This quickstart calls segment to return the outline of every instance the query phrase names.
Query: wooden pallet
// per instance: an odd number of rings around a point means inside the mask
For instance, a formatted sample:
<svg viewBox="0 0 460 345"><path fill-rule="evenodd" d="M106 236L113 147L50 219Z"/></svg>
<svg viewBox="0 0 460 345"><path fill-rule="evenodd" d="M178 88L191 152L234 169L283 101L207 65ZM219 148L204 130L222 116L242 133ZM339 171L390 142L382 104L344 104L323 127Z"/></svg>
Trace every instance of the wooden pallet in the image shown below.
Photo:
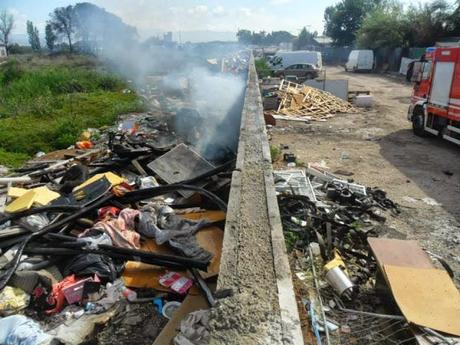
<svg viewBox="0 0 460 345"><path fill-rule="evenodd" d="M299 84L284 80L282 80L278 90L278 94L281 99L277 112L284 115L300 117L305 116L310 116L315 120L324 120L332 117L337 113L347 113L356 112L356 109L349 103L335 96L328 92L324 91L304 85Z"/></svg>

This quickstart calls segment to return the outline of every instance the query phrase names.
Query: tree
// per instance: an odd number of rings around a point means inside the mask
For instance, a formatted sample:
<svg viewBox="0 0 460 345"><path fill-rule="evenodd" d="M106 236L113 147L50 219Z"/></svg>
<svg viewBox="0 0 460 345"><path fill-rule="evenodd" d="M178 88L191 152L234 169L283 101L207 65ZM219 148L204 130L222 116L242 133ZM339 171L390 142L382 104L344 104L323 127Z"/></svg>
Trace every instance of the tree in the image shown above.
<svg viewBox="0 0 460 345"><path fill-rule="evenodd" d="M452 26L452 30L451 32L452 36L460 36L460 0L458 0L457 3L457 7L453 12L450 18L450 22Z"/></svg>
<svg viewBox="0 0 460 345"><path fill-rule="evenodd" d="M0 43L1 43L6 46L5 47L8 54L9 51L9 37L13 28L14 24L14 19L13 15L9 14L6 10L2 10L1 12L0 10Z"/></svg>
<svg viewBox="0 0 460 345"><path fill-rule="evenodd" d="M70 4L69 6L65 7L56 8L50 15L51 19L50 19L49 23L56 34L66 37L67 39L70 52L73 52L72 37L74 33L74 21L73 8Z"/></svg>
<svg viewBox="0 0 460 345"><path fill-rule="evenodd" d="M449 4L443 0L436 0L423 5L411 6L407 12L407 16L408 20L411 24L410 40L413 45L422 47L434 45L435 42L440 38L449 35L449 31L453 31L450 8Z"/></svg>
<svg viewBox="0 0 460 345"><path fill-rule="evenodd" d="M242 43L243 44L251 44L252 42L252 35L251 31L247 30L238 30L237 34L238 42Z"/></svg>
<svg viewBox="0 0 460 345"><path fill-rule="evenodd" d="M35 27L31 21L27 21L27 27L28 39L31 47L33 51L37 52L40 51L41 47L39 36L39 33L37 27Z"/></svg>
<svg viewBox="0 0 460 345"><path fill-rule="evenodd" d="M292 42L295 36L290 33L286 31L272 31L271 33L267 33L264 31L256 32L252 32L248 30L239 30L237 34L238 41L243 44L266 45L278 45L285 42Z"/></svg>
<svg viewBox="0 0 460 345"><path fill-rule="evenodd" d="M49 50L52 51L54 50L55 42L57 37L56 36L53 31L51 24L47 24L45 28L45 36L46 44Z"/></svg>
<svg viewBox="0 0 460 345"><path fill-rule="evenodd" d="M410 28L410 24L408 22L401 6L392 6L389 8L379 8L370 13L364 20L360 28L356 33L356 45L361 48L371 49L384 48L392 48L409 46L408 35Z"/></svg>
<svg viewBox="0 0 460 345"><path fill-rule="evenodd" d="M333 39L335 45L342 46L352 45L355 40L355 34L360 27L366 15L386 2L383 0L343 0L335 5L327 7L324 13L325 27L324 33Z"/></svg>
<svg viewBox="0 0 460 345"><path fill-rule="evenodd" d="M113 51L113 48L119 47L124 50L129 45L137 39L138 34L136 28L123 22L121 18L91 3L84 2L78 3L74 6L73 11L74 25L76 36L80 38L85 50L98 50L99 47L105 50L109 49Z"/></svg>
<svg viewBox="0 0 460 345"><path fill-rule="evenodd" d="M267 37L270 36L270 42L273 44L278 45L281 43L288 43L293 41L295 37L295 36L290 33L286 31L274 31L270 33L272 34L267 35Z"/></svg>
<svg viewBox="0 0 460 345"><path fill-rule="evenodd" d="M317 35L317 31L312 33L307 30L305 26L301 31L298 37L294 42L294 50L299 50L308 48L308 46L314 44L314 39Z"/></svg>

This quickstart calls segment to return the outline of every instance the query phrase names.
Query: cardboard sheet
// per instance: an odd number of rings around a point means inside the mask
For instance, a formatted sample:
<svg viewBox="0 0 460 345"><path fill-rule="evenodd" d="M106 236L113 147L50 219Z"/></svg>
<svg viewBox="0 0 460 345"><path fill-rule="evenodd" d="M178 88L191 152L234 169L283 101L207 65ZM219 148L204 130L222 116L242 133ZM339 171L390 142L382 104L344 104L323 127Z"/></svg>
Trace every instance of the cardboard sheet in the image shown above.
<svg viewBox="0 0 460 345"><path fill-rule="evenodd" d="M401 267L390 265L384 265L384 270L394 297L403 314L409 322L422 326L428 327L438 331L460 336L460 293L456 288L448 274L443 270L407 267Z"/></svg>

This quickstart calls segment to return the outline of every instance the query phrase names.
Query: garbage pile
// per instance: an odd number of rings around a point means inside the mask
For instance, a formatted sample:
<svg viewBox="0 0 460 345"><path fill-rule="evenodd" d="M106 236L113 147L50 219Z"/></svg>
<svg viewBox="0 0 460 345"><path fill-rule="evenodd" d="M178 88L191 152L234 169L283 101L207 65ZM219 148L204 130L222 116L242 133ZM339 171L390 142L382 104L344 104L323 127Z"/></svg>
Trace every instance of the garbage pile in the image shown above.
<svg viewBox="0 0 460 345"><path fill-rule="evenodd" d="M305 343L342 344L415 344L423 339L447 344L448 335L441 335L438 331L458 335L459 330L454 321L446 321L441 325L429 316L433 314L440 318L444 315L456 315L457 303L436 312L433 305L427 310L420 309L418 315L426 315L425 319L414 319L409 309L420 302L408 299L407 291L402 294L401 289L408 285L415 273L394 274L404 265L404 269L414 270L420 274L429 274L416 269L429 269L432 276L440 276L450 294L449 301L458 300L458 293L448 274L450 269L444 270L435 269L427 254L413 241L378 238L389 233L389 229L385 224L386 218L400 215L400 207L390 199L383 190L360 185L351 180L344 180L332 174L318 164L309 164L306 169L274 171L274 175L282 224L294 274L294 283L299 304L303 306L299 311L305 333L310 334ZM426 288L427 294L431 294L431 289ZM418 283L423 292L425 287ZM414 297L417 288L413 287ZM449 267L445 261L442 266ZM398 291L398 284L403 284Z"/></svg>
<svg viewBox="0 0 460 345"><path fill-rule="evenodd" d="M279 87L271 96L276 95L277 101L277 108L271 110L266 107L266 114L275 115L282 115L290 117L306 119L316 121L324 121L329 118L333 117L338 113L352 113L357 111L350 103L335 96L328 92L304 85L294 83L283 79L280 83Z"/></svg>
<svg viewBox="0 0 460 345"><path fill-rule="evenodd" d="M160 333L167 322L174 322L173 328L181 322L176 315L182 306L187 310L198 301L208 307L216 304L212 287L219 272L226 209L236 154L230 147L215 151L209 160L195 147L196 137L204 137L205 118L192 108L184 109L180 94L161 98L159 107L168 111L126 115L112 128L86 130L73 148L39 155L20 168L0 179L0 344L44 344L58 341L65 344L79 344L93 337L92 341L101 344L113 343L113 337L137 344L169 343L174 335L168 331ZM135 330L141 337L129 336ZM155 91L149 88L150 101ZM242 55L232 65L244 60Z"/></svg>

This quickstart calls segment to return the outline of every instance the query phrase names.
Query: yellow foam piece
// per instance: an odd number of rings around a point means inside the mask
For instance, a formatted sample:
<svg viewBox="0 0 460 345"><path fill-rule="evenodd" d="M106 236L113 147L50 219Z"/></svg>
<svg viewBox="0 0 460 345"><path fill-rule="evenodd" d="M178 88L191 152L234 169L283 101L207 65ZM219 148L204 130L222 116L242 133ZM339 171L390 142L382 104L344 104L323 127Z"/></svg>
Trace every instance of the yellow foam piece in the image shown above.
<svg viewBox="0 0 460 345"><path fill-rule="evenodd" d="M7 206L5 207L5 211L9 213L21 212L30 208L35 204L40 206L44 206L48 204L53 200L58 198L60 194L49 189L45 186L30 189L30 190L19 188L10 188L8 192L8 196L17 198Z"/></svg>
<svg viewBox="0 0 460 345"><path fill-rule="evenodd" d="M107 172L105 173L97 174L92 177L81 184L74 189L74 190L78 190L100 179L104 177L109 181L112 186L116 186L126 181L121 177L111 172Z"/></svg>
<svg viewBox="0 0 460 345"><path fill-rule="evenodd" d="M10 187L8 190L8 191L7 195L12 198L17 198L22 196L30 190L22 188L16 187Z"/></svg>
<svg viewBox="0 0 460 345"><path fill-rule="evenodd" d="M38 187L33 189L36 193L36 199L35 197L34 203L39 204L37 205L43 206L47 205L52 201L56 199L60 196L60 194L47 188L46 186L41 186L43 187Z"/></svg>
<svg viewBox="0 0 460 345"><path fill-rule="evenodd" d="M36 196L36 192L32 189L27 192L20 197L15 200L5 207L5 211L9 213L14 213L23 211L28 209L31 208L35 200Z"/></svg>

